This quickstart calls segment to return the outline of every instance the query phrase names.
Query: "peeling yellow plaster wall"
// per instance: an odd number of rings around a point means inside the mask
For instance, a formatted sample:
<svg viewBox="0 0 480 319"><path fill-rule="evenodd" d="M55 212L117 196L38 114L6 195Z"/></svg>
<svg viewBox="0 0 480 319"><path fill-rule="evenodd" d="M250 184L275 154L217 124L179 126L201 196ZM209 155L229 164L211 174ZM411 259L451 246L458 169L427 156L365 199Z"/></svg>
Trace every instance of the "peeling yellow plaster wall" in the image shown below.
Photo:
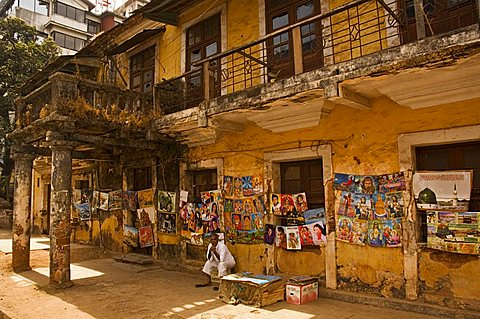
<svg viewBox="0 0 480 319"><path fill-rule="evenodd" d="M246 125L244 133L216 132L217 138L216 144L194 148L189 155L191 160L196 161L204 159L223 157L225 174L253 174L262 169L264 152L276 150L310 146L313 140L330 140L333 152L333 172L358 174L381 174L399 171L397 137L403 133L431 130L443 128L480 124L480 115L478 111L479 99L453 104L414 110L396 104L387 98L373 100L370 110L355 110L345 106L337 105L326 118L322 119L318 126L275 134L260 128L254 124ZM340 275L349 278L358 278L365 283L372 284L395 279L395 288L403 282L403 256L401 248L388 248L360 247L342 243L337 244L337 264L340 268ZM263 267L264 261L254 260L249 267ZM301 266L296 272L309 272L310 268ZM308 258L301 255L306 252L299 252L296 259ZM389 272L394 279L384 279ZM460 292L465 288L453 287ZM239 259L244 258L239 250Z"/></svg>
<svg viewBox="0 0 480 319"><path fill-rule="evenodd" d="M123 245L123 231L120 230L123 228L122 221L117 219L116 215L112 215L105 219L101 225L102 240L107 250L116 251L122 251Z"/></svg>
<svg viewBox="0 0 480 319"><path fill-rule="evenodd" d="M235 271L239 272L244 271L248 271L261 274L264 273L265 262L264 261L266 257L265 252L265 246L262 244L246 245L242 244L238 244L232 245L227 243L229 249L232 254L236 260Z"/></svg>

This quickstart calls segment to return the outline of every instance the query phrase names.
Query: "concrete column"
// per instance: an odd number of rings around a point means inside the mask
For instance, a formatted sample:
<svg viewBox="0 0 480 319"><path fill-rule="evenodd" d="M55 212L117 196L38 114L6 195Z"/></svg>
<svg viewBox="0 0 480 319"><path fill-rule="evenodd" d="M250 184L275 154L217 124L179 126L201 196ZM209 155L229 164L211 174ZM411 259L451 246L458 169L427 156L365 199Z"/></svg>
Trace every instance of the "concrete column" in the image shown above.
<svg viewBox="0 0 480 319"><path fill-rule="evenodd" d="M70 270L70 240L71 230L70 221L71 211L72 181L72 152L74 148L74 144L69 141L62 140L58 137L51 139L52 136L47 134L47 139L50 143L50 147L52 151L51 190L51 207L50 230L50 284L60 288L67 288L72 286Z"/></svg>
<svg viewBox="0 0 480 319"><path fill-rule="evenodd" d="M426 38L426 26L425 15L423 7L423 0L414 0L414 6L415 14L416 26L417 38L418 40Z"/></svg>
<svg viewBox="0 0 480 319"><path fill-rule="evenodd" d="M15 271L22 271L30 269L30 245L31 223L31 194L32 170L34 155L20 152L14 152L12 157L15 163L14 176L14 204L13 209L12 248L12 266Z"/></svg>

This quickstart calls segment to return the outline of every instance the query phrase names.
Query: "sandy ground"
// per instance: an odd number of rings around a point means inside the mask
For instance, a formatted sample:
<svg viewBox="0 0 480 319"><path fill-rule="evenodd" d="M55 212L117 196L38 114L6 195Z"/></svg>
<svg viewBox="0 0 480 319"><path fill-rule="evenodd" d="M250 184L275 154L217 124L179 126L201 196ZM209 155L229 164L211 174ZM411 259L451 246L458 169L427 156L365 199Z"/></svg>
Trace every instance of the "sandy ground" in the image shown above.
<svg viewBox="0 0 480 319"><path fill-rule="evenodd" d="M36 250L31 252L31 271L17 273L11 272L11 255L0 251L0 310L11 319L21 318L50 319L63 318L73 319L82 318L211 318L326 318L342 319L381 318L396 319L403 318L420 319L435 318L430 316L362 305L352 304L329 299L321 299L301 306L291 305L285 302L280 302L261 309L240 305L234 306L223 303L217 297L217 292L210 287L194 288L194 284L201 281L201 276L163 270L156 264L144 266L117 262L112 258L90 259L71 264L72 277L74 284L72 288L61 290L48 288L48 266L49 254L48 250ZM82 254L83 250L72 249L72 255ZM81 255L74 258L82 260Z"/></svg>

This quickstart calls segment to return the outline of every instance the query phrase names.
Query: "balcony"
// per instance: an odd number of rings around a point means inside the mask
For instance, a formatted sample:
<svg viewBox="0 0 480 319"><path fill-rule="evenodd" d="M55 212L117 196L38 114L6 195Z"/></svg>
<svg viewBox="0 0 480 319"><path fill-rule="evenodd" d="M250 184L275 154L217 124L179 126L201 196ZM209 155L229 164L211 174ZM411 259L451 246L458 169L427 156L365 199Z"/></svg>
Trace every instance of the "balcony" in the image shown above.
<svg viewBox="0 0 480 319"><path fill-rule="evenodd" d="M36 122L46 121L53 113L59 116L69 116L78 121L100 121L120 125L145 127L149 125L153 110L153 94L144 94L120 88L112 84L104 84L64 73L56 73L50 77L48 82L27 95L17 99L16 122L16 129L23 129Z"/></svg>
<svg viewBox="0 0 480 319"><path fill-rule="evenodd" d="M473 0L428 3L422 10L412 8L410 1L400 3L395 0L356 0L290 26L278 30L255 41L197 62L190 71L180 76L158 83L155 88L155 98L158 108L165 116L156 122L156 128L162 132L180 132L195 145L212 139L212 130L242 131L244 126L252 122L272 132L278 132L317 125L323 117L327 116L335 104L341 104L361 110L369 108L373 99L383 95L411 108L427 107L437 102L443 93L427 86L428 76L405 75L400 78L382 78L378 76L397 70L416 67L444 59L441 55L456 55L452 48L457 45L479 40L477 3ZM463 64L461 69L469 72L442 70L434 73L440 88L445 89L445 85L462 86L452 91L451 101L468 96L476 97L477 86L472 86L472 78L464 75L473 73ZM427 101L426 94L432 94L432 101ZM372 81L372 75L383 81ZM415 85L415 81L419 82L418 91ZM418 94L418 100L411 95ZM466 80L459 81L460 76Z"/></svg>

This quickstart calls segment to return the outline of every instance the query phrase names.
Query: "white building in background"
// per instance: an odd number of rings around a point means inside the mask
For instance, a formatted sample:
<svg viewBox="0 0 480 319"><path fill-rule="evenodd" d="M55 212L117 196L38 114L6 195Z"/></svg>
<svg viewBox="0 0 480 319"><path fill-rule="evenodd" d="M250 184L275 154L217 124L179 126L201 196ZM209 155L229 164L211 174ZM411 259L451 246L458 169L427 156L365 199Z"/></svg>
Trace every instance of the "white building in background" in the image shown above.
<svg viewBox="0 0 480 319"><path fill-rule="evenodd" d="M105 6L106 10L102 10L103 3L96 5L87 0L0 0L0 17L4 17L10 15L23 19L28 24L35 27L39 32L45 36L51 36L62 49L62 54L67 55L74 54L85 46L86 42L94 35L102 31L109 30L119 23L123 21L125 17L108 10L110 6ZM107 0L103 0L108 4Z"/></svg>
<svg viewBox="0 0 480 319"><path fill-rule="evenodd" d="M118 7L114 12L122 16L127 17L127 18L131 16L134 11L142 7L147 4L150 0L127 0L127 1Z"/></svg>

